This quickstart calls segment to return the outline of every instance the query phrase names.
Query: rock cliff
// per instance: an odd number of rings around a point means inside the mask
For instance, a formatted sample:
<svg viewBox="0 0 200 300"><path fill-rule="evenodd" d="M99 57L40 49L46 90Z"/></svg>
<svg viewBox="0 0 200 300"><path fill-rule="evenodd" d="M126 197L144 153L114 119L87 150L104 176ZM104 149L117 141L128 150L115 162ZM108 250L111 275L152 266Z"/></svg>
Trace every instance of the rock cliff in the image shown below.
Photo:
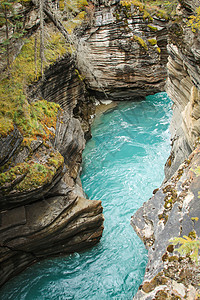
<svg viewBox="0 0 200 300"><path fill-rule="evenodd" d="M88 89L96 95L96 97L122 100L133 99L136 97L143 97L163 90L165 81L167 75L165 66L167 61L167 31L166 26L167 22L164 18L158 17L151 17L147 11L135 4L130 6L123 4L116 5L116 1L112 1L109 6L103 5L99 5L93 8L93 24L84 33L79 43L78 52L79 69L84 74Z"/></svg>
<svg viewBox="0 0 200 300"><path fill-rule="evenodd" d="M140 12L137 6L129 7L118 5L118 1L92 1L95 5L92 21L79 39L77 56L78 66L72 58L68 55L62 58L64 51L63 47L64 43L61 37L49 23L52 22L68 41L66 30L52 11L45 8L45 15L46 29L50 32L45 37L47 41L46 56L52 61L58 60L47 68L44 75L45 80L40 80L30 85L37 75L37 30L40 20L38 14L37 2L33 1L24 6L20 3L15 10L21 12L20 19L24 23L22 32L16 32L23 35L26 31L26 37L33 35L29 42L24 44L21 39L14 38L15 33L14 26L8 26L9 47L5 53L4 60L7 64L6 57L9 53L9 63L14 62L8 78L4 76L5 83L2 87L1 93L4 103L9 102L8 108L2 103L0 119L0 199L0 249L1 253L0 266L0 285L30 264L50 255L57 255L81 250L98 242L102 234L103 226L102 207L100 201L89 201L84 198L79 177L79 172L85 140L91 136L90 129L90 117L94 112L94 106L85 87L86 82L88 90L96 96L125 99L132 99L163 90L166 73L164 66L166 62L166 20L159 18L153 20L148 14L144 17L145 11ZM6 23L1 29L1 46L5 40ZM13 89L4 97L3 92L10 84ZM1 64L0 68L4 71L6 64ZM32 78L30 81L26 81L25 75ZM16 77L20 77L18 81L9 80ZM24 72L18 73L19 68L24 68ZM23 89L26 84L25 94L21 94ZM25 47L24 53L19 52ZM16 99L12 100L16 93ZM35 55L36 61L32 60ZM13 110L12 101L15 105ZM29 72L29 68L34 70Z"/></svg>
<svg viewBox="0 0 200 300"><path fill-rule="evenodd" d="M199 89L200 85L199 58L199 35L186 26L183 16L189 16L194 13L198 0L183 1L177 10L180 22L171 24L169 40L166 27L167 21L163 16L151 16L144 8L137 5L118 5L118 1L93 0L94 6L90 12L92 18L80 36L78 51L78 67L69 55L60 59L46 70L45 81L41 80L27 88L26 94L29 101L16 111L19 116L30 113L35 122L37 117L41 126L34 138L27 138L20 129L23 124L11 124L7 131L1 133L0 142L0 254L0 285L30 264L50 255L56 255L81 250L98 242L104 229L101 201L90 201L84 198L79 177L81 158L86 139L90 137L90 115L94 113L94 107L88 96L88 92L98 98L107 98L120 100L141 97L163 90L167 75L166 66L168 54L166 49L167 43L169 52L167 90L174 103L173 108L174 113L171 126L172 138L172 152L166 164L166 181L133 217L131 223L149 250L149 259L143 284L135 297L137 299L180 299L194 299L199 291L199 267L195 265L189 257L183 258L178 256L173 246L169 246L171 237L182 235L200 234L199 205L199 179L200 149L198 145L199 132L200 102ZM38 25L38 18L32 5L27 12L28 20L27 27L33 32ZM14 51L11 57L15 58L18 52ZM2 63L0 69L5 67Z"/></svg>
<svg viewBox="0 0 200 300"><path fill-rule="evenodd" d="M37 106L43 104L43 110L49 109L52 101L56 102L62 109L58 107L57 114L53 114L53 110L49 112L56 123L47 123L49 135L44 138L39 136L33 139L26 139L16 126L5 136L1 136L0 143L0 154L1 168L0 203L0 285L32 263L48 256L64 254L82 250L95 244L100 240L103 229L103 218L101 201L94 201L85 199L83 193L79 177L79 171L85 142L83 128L87 136L89 131L89 115L91 114L84 86L76 74L74 60L67 56L45 71L45 84L42 80L29 88L28 94L30 105ZM41 97L49 101L48 103L35 101ZM48 117L43 114L43 118Z"/></svg>
<svg viewBox="0 0 200 300"><path fill-rule="evenodd" d="M199 61L199 52L198 47L200 40L198 33L193 33L187 25L183 27L174 28L172 25L170 43L168 46L169 53L168 70L168 77L166 89L168 94L174 102L173 109L174 112L171 124L172 142L172 151L170 156L166 165L166 177L167 179L176 171L178 167L188 156L194 148L195 143L200 134L200 122L199 118L200 112L200 103L199 90L200 86ZM176 44L171 43L173 40L177 42ZM185 10L183 15L186 15Z"/></svg>
<svg viewBox="0 0 200 300"><path fill-rule="evenodd" d="M192 238L195 230L195 235L200 236L200 220L198 220L200 209L198 194L199 190L199 182L198 167L200 163L200 149L199 145L179 168L175 174L164 184L161 187L150 200L145 203L136 213L132 218L131 223L137 233L144 243L148 251L148 262L143 282L134 299L174 299L194 299L199 293L199 281L200 267L193 262L189 256L185 257L181 257L169 241L172 238L182 236L188 236Z"/></svg>
<svg viewBox="0 0 200 300"><path fill-rule="evenodd" d="M166 179L162 186L156 191L152 198L143 205L132 218L131 223L138 235L143 240L145 245L148 250L148 263L143 282L134 298L135 299L198 299L200 293L199 284L200 267L191 259L189 250L187 255L181 255L175 250L178 248L171 244L170 239L177 237L187 237L190 242L200 236L200 222L199 218L200 212L199 192L200 182L199 172L200 158L199 135L200 104L199 85L200 81L199 62L199 32L193 32L187 23L190 15L195 14L195 10L199 4L194 1L180 1L177 11L179 15L179 22L171 23L168 49L169 53L168 68L168 78L166 88L168 94L173 101L173 115L171 124L172 142L172 147L171 154L166 164Z"/></svg>

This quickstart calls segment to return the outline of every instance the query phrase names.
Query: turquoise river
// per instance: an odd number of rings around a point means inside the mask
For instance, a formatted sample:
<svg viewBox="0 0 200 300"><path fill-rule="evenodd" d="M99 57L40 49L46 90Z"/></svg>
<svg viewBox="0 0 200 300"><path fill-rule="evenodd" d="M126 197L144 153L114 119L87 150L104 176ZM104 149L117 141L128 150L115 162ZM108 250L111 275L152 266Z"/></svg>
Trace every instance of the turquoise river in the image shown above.
<svg viewBox="0 0 200 300"><path fill-rule="evenodd" d="M63 300L70 299L83 300L132 299L143 279L147 258L147 252L143 244L137 236L130 224L131 217L140 206L151 196L154 189L160 186L164 178L164 165L169 154L170 147L169 126L171 115L171 102L166 93L160 93L153 96L148 96L144 101L128 102L121 102L115 107L97 116L92 127L93 138L87 142L83 155L82 175L81 176L84 190L90 199L101 199L104 209L105 227L102 239L99 244L85 252L73 254L69 256L46 260L38 263L27 269L22 273L8 282L0 291L0 299L5 300L41 300L45 299L56 300Z"/></svg>

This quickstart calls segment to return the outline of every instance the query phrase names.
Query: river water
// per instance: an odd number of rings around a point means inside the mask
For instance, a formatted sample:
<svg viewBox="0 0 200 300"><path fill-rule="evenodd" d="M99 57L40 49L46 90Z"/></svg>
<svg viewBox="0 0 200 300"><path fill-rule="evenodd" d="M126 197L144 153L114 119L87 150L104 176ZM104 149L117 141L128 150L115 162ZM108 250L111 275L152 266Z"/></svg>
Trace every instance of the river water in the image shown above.
<svg viewBox="0 0 200 300"><path fill-rule="evenodd" d="M92 127L93 138L87 142L83 155L82 173L81 177L84 189L89 198L101 200L104 208L105 226L103 236L99 244L87 251L60 258L46 260L36 264L8 282L0 291L0 299L29 300L57 299L62 300L70 299L83 300L132 299L142 281L147 261L147 252L143 244L137 236L130 224L131 215L151 196L154 189L160 186L164 178L164 166L170 150L169 125L171 114L171 103L166 93L160 93L149 97L142 101L132 102L121 102L115 107L97 116Z"/></svg>

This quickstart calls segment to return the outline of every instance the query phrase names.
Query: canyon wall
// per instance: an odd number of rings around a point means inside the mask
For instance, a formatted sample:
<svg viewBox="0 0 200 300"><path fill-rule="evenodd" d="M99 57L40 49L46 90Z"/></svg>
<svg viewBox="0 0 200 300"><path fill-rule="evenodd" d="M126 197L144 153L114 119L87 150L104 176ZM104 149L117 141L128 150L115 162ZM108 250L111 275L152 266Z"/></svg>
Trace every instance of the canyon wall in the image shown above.
<svg viewBox="0 0 200 300"><path fill-rule="evenodd" d="M177 10L179 22L171 23L168 49L169 53L168 68L168 77L166 89L173 102L173 115L170 129L172 134L172 146L171 153L165 167L166 178L165 182L159 189L154 191L154 196L141 207L132 218L131 223L138 235L143 241L148 251L148 262L143 282L134 298L135 299L198 299L200 292L199 284L200 278L200 268L189 255L180 255L170 241L173 238L186 236L190 242L200 236L200 203L199 199L200 179L199 175L200 157L199 137L200 129L200 80L199 31L193 32L187 24L187 18L194 13L199 3L192 1L182 1Z"/></svg>
<svg viewBox="0 0 200 300"><path fill-rule="evenodd" d="M101 99L130 100L158 92L163 91L165 82L167 75L165 66L167 61L167 31L166 27L167 21L163 18L157 17L151 18L144 9L142 11L137 5L126 6L114 4L117 1L112 1L109 6L101 5L95 7L93 13L92 24L84 33L80 40L78 50L78 62L79 70L84 74L87 87L91 93L95 93L95 96Z"/></svg>
<svg viewBox="0 0 200 300"><path fill-rule="evenodd" d="M31 106L41 98L60 104L56 118L56 127L48 127L49 137L47 141L40 137L28 143L15 125L7 136L2 135L0 139L0 165L2 174L15 167L7 182L3 175L0 190L0 285L30 264L48 256L57 255L81 250L98 242L102 234L103 226L102 206L100 201L90 201L84 198L79 177L79 172L85 140L90 137L90 116L94 114L94 106L88 93L99 99L132 100L164 90L167 76L166 66L168 54L167 45L169 53L167 91L173 102L173 117L171 125L172 139L172 152L166 164L166 181L132 218L132 225L149 250L149 259L143 284L134 299L165 299L175 297L194 299L199 291L199 267L194 264L189 257L180 258L170 245L169 239L176 236L192 234L194 230L200 236L200 222L197 218L200 212L199 199L199 168L200 159L198 142L199 132L200 101L199 92L199 35L180 22L171 25L168 40L167 21L164 17L151 17L137 6L115 6L120 1L92 1L95 5L91 22L84 30L84 34L80 36L79 46L77 55L78 67L68 54L48 68L45 74L45 81L39 81L26 90ZM191 0L186 2L182 1L177 11L180 19L193 13L198 3ZM31 168L35 169L35 175L29 178ZM16 166L23 164L24 172ZM32 8L29 13L34 16ZM32 21L37 25L39 20Z"/></svg>
<svg viewBox="0 0 200 300"><path fill-rule="evenodd" d="M84 130L86 137L89 133L89 124L90 106L87 99L85 87L76 74L74 62L70 56L66 56L46 71L45 76L45 82L41 81L29 88L29 99L33 102L41 97L49 101L54 101L63 108L58 110L56 129L52 126L49 130L51 132L50 137L46 140L39 136L26 145L25 139L16 126L6 137L2 136L0 140L0 154L1 168L5 171L1 177L0 198L0 286L10 278L18 273L31 264L49 256L72 253L89 247L95 244L100 240L103 229L103 219L101 201L85 200L79 177L79 171L82 158L82 152L85 145Z"/></svg>
<svg viewBox="0 0 200 300"><path fill-rule="evenodd" d="M199 118L200 114L200 103L199 99L200 79L199 63L200 55L199 51L200 37L198 32L192 32L191 28L187 24L187 20L186 18L183 26L175 24L172 25L170 31L170 36L168 48L169 55L168 66L168 78L166 87L166 91L173 101L173 116L171 124L172 142L172 149L171 154L166 165L166 178L169 179L174 173L178 167L187 157L195 147L195 143L200 134L200 122ZM192 10L195 14L195 10L192 6L192 2L187 1L187 4L183 2L181 10L179 12L180 16L189 17ZM189 4L191 5L189 9Z"/></svg>
<svg viewBox="0 0 200 300"><path fill-rule="evenodd" d="M0 239L0 285L32 263L48 256L64 254L84 249L99 242L103 229L103 218L101 202L85 200L80 181L79 173L85 141L91 136L90 128L91 120L94 110L91 94L97 98L132 99L145 96L163 90L166 77L165 66L167 59L166 19L152 19L144 16L144 11L140 12L137 6L131 8L115 5L120 1L104 2L94 1L94 13L91 23L87 23L81 35L78 43L79 47L76 61L69 55L59 58L45 70L44 79L26 87L26 100L23 107L19 112L23 117L35 118L35 114L39 115L39 126L43 125L43 130L30 136L27 130L25 136L14 122L6 134L2 131L0 139ZM35 32L39 25L38 11L33 2L24 8L24 28L27 32L27 38ZM23 43L20 39L10 44L10 61L13 61L21 49ZM50 24L46 14L45 20L47 30L53 31ZM5 38L5 24L1 29L2 38ZM5 64L0 64L1 71L5 68ZM11 37L14 32L9 28ZM54 20L54 25L60 26ZM18 10L23 9L19 4Z"/></svg>

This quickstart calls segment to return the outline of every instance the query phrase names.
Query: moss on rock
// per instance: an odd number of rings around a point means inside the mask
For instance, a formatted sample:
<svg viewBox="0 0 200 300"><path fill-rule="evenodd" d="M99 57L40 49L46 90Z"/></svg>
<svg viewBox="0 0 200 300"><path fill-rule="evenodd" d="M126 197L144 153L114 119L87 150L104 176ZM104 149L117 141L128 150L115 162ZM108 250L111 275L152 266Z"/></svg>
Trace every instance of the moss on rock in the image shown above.
<svg viewBox="0 0 200 300"><path fill-rule="evenodd" d="M36 54L37 58L36 63L35 60L34 46L35 38L33 35L29 40L26 41L20 53L13 63L10 70L10 76L3 79L0 83L0 138L7 136L14 128L15 125L24 138L19 150L22 153L26 146L29 150L29 156L22 158L23 162L15 164L14 159L8 163L6 168L1 167L0 180L0 188L3 192L8 193L13 190L19 191L23 191L37 188L51 181L57 171L64 163L64 159L60 153L56 151L48 141L55 137L57 118L60 107L58 104L41 99L32 103L28 103L26 87L38 80L40 73L35 71L40 69L39 46ZM60 34L51 32L46 41L45 53L46 59L46 66L50 65L55 60L66 52L65 43ZM32 142L40 140L43 145L44 150L47 160L42 160L40 152L33 155L31 147ZM49 154L50 150L52 154L50 158Z"/></svg>
<svg viewBox="0 0 200 300"><path fill-rule="evenodd" d="M150 30L154 32L158 30L157 27L153 26L149 24L147 26Z"/></svg>
<svg viewBox="0 0 200 300"><path fill-rule="evenodd" d="M148 47L146 43L141 37L134 35L133 38L135 41L147 51L148 49Z"/></svg>
<svg viewBox="0 0 200 300"><path fill-rule="evenodd" d="M6 136L13 128L15 123L21 133L25 136L37 135L37 133L44 136L49 134L46 127L52 127L51 123L55 125L55 117L60 105L49 103L43 100L30 105L27 100L26 93L26 86L37 80L40 73L36 74L36 69L39 70L40 63L40 59L38 59L36 65L34 58L34 37L31 37L24 45L21 52L15 60L11 67L10 73L10 77L4 78L0 83L0 136ZM63 55L66 51L61 39L59 42L59 36L55 38L53 35L46 47L46 53L48 54L46 58L46 65L48 65L57 59L61 55ZM37 53L38 57L39 53Z"/></svg>
<svg viewBox="0 0 200 300"><path fill-rule="evenodd" d="M155 39L148 39L149 44L153 46L156 45L157 45L157 40Z"/></svg>
<svg viewBox="0 0 200 300"><path fill-rule="evenodd" d="M149 282L144 282L143 287L142 285L142 290L146 293L148 293L154 290L156 286L162 285L166 285L168 283L168 279L161 273L159 273Z"/></svg>
<svg viewBox="0 0 200 300"><path fill-rule="evenodd" d="M51 152L51 156L45 163L39 162L40 163L30 160L27 162L20 163L15 166L10 168L9 170L5 172L0 174L0 188L6 193L10 191L7 191L7 187L13 186L13 190L19 191L23 191L30 190L37 188L51 182L53 177L56 173L59 168L63 166L64 162L64 159L61 154L57 151ZM19 182L15 180L18 178Z"/></svg>

